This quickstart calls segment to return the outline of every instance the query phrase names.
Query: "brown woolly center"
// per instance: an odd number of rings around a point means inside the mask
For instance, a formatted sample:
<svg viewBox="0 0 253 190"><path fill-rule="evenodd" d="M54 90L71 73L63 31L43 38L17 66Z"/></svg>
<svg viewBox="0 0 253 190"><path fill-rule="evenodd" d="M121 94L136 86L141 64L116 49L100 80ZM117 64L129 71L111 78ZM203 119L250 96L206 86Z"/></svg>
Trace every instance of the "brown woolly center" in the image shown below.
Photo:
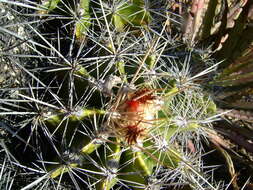
<svg viewBox="0 0 253 190"><path fill-rule="evenodd" d="M149 128L151 128L153 124L154 118L155 120L155 115L160 108L160 105L157 104L157 98L150 89L144 88L132 93L127 94L127 98L121 101L119 105L116 110L120 116L113 119L114 123L114 132L124 139L127 143L131 145L137 143L137 141L142 140L148 135Z"/></svg>

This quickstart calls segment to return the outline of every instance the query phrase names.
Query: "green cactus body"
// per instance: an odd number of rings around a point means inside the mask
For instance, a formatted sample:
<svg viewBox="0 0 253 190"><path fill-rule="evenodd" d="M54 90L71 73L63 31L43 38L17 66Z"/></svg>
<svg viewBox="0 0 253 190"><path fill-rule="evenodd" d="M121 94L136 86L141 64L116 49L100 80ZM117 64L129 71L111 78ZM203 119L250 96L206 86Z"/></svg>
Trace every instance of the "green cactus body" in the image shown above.
<svg viewBox="0 0 253 190"><path fill-rule="evenodd" d="M119 31L123 31L125 30L125 26L128 25L131 27L135 27L147 25L150 21L150 15L143 7L144 4L142 0L137 0L139 1L134 1L129 3L125 3L117 8L116 12L114 13L113 14L112 18L116 29Z"/></svg>
<svg viewBox="0 0 253 190"><path fill-rule="evenodd" d="M53 179L59 176L60 176L66 172L70 171L71 169L69 168L73 168L77 167L77 164L75 163L73 163L67 166L67 165L60 166L54 170L51 171L51 173L50 178L54 178Z"/></svg>
<svg viewBox="0 0 253 190"><path fill-rule="evenodd" d="M24 136L28 145L34 143L37 149L34 153L40 160L37 171L44 170L37 175L46 173L47 183L58 189L70 186L74 189L88 189L109 190L123 187L130 189L151 189L176 184L186 183L194 189L204 189L209 184L208 180L203 180L201 166L189 166L192 160L198 160L201 156L197 148L201 146L199 140L216 116L216 105L204 91L208 83L205 76L217 68L201 59L198 51L193 52L193 48L186 47L181 38L169 33L168 24L167 1L127 0L82 0L78 1L64 0L49 0L42 4L35 4L36 8L42 6L46 8L46 13L41 13L35 22L29 20L27 27L32 35L27 38L18 38L30 48L31 65L12 60L13 65L19 68L26 78L16 94L11 91L12 97L5 99L1 115L6 115L18 133L24 129L28 128ZM198 33L200 23L195 23L194 40ZM210 20L203 30L211 31ZM27 186L24 189L41 184L37 181ZM38 161L33 157L29 167ZM189 142L193 142L192 153L189 149ZM193 183L192 178L202 181ZM198 17L196 22L202 21ZM40 110L47 110L43 114Z"/></svg>
<svg viewBox="0 0 253 190"><path fill-rule="evenodd" d="M76 24L76 30L75 34L77 39L79 40L83 40L85 38L86 34L87 30L88 31L90 24L91 21L90 20L91 16L90 18L89 6L90 2L89 0L81 0L80 5L81 14L80 17L80 22L79 20Z"/></svg>
<svg viewBox="0 0 253 190"><path fill-rule="evenodd" d="M42 6L45 7L46 7L46 8L45 12L43 11L42 13L48 13L56 8L57 8L57 6L60 1L61 0L47 0L45 1L44 1Z"/></svg>

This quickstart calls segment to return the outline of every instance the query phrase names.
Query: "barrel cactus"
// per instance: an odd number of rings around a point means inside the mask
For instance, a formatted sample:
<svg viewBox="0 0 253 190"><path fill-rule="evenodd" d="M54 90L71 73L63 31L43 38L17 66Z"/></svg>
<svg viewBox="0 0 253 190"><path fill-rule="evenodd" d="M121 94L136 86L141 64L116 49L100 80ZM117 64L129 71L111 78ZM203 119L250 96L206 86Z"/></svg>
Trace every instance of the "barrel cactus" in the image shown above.
<svg viewBox="0 0 253 190"><path fill-rule="evenodd" d="M28 176L26 181L13 183L24 189L161 189L223 189L223 183L212 179L212 171L214 167L204 165L202 158L204 154L203 142L207 142L208 136L215 133L211 125L221 115L217 110L211 94L214 82L210 83L220 63L210 58L210 49L201 50L193 46L198 34L189 32L181 33L183 15L172 13L173 6L166 1L124 0L69 0L21 1L5 1L1 5L14 19L4 14L0 29L2 36L1 47L2 63L15 72L16 81L1 83L1 128L4 132L2 138L10 138L10 142L1 145L5 158ZM5 77L3 81L9 81Z"/></svg>

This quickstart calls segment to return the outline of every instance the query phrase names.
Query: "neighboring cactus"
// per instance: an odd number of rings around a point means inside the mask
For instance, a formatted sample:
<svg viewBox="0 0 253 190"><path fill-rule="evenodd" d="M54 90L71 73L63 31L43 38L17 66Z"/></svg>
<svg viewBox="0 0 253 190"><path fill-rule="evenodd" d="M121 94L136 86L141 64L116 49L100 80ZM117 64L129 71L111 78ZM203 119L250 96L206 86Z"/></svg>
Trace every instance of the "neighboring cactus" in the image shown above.
<svg viewBox="0 0 253 190"><path fill-rule="evenodd" d="M194 47L195 51L201 51L205 54L211 53L212 57L222 61L217 70L217 75L209 82L214 88L214 100L217 106L217 111L224 114L226 121L215 122L214 128L228 139L230 139L233 145L220 147L224 142L220 139L215 142L220 145L215 148L222 154L226 161L231 178L233 189L239 190L245 187L245 183L250 183L245 178L251 178L252 174L251 164L253 159L249 159L252 152L252 143L249 143L252 135L252 110L253 106L252 85L252 64L253 20L253 1L247 0L197 0L187 1L170 1L168 8L180 14L185 22L177 29L183 31L182 37L187 44L189 48ZM231 150L240 152L240 156L234 156ZM175 17L173 13L169 16L179 21L180 16ZM237 173L243 173L245 180L238 176ZM248 171L241 171L244 164ZM169 28L175 28L172 22ZM237 151L244 148L247 151ZM203 49L203 47L208 47L208 49ZM245 160L241 157L245 155Z"/></svg>
<svg viewBox="0 0 253 190"><path fill-rule="evenodd" d="M245 0L235 0L223 1L219 0L215 1L207 0L194 0L191 6L191 10L187 15L187 21L184 27L185 28L183 36L186 41L196 46L206 46L212 44L211 48L211 52L218 60L222 60L218 70L219 74L212 80L211 84L221 89L215 92L215 99L222 108L237 109L247 118L252 115L243 111L251 111L253 107L252 104L252 69L253 53L252 49L253 41L253 1ZM180 5L186 14L187 13L185 9L186 1ZM169 8L173 8L172 4L170 4Z"/></svg>
<svg viewBox="0 0 253 190"><path fill-rule="evenodd" d="M0 50L13 67L18 68L23 77L16 89L15 94L3 96L0 115L4 123L8 123L7 131L14 136L14 140L22 150L17 149L15 155L22 164L15 164L37 174L37 179L25 185L23 189L51 188L60 189L110 189L114 188L139 189L158 189L163 187L199 189L223 189L208 178L208 172L203 165L201 159L203 151L202 142L211 129L211 123L217 119L216 106L209 95L205 91L208 87L207 83L218 65L207 59L208 54L186 45L175 35L167 33L168 23L174 21L166 15L166 1L157 2L140 0L123 1L91 0L70 1L48 0L42 3L5 1L4 5L16 16L26 12L25 22L15 23L24 27L26 34L19 34L7 25L1 26L0 31L7 33L23 43L27 49L20 48L20 52L14 54L12 49ZM9 93L11 89L3 89Z"/></svg>

